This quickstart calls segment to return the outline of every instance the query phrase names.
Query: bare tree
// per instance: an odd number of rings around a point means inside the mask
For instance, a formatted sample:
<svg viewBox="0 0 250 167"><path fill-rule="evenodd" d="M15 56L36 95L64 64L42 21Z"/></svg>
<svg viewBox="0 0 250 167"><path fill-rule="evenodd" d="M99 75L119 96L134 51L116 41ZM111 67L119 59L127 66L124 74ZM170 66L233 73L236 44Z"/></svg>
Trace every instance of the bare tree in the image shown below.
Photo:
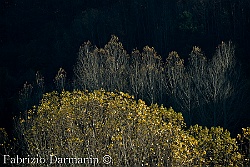
<svg viewBox="0 0 250 167"><path fill-rule="evenodd" d="M235 125L240 118L239 109L241 107L242 103L246 96L244 93L244 83L242 79L241 70L239 65L235 59L234 55L235 49L232 42L226 43L222 42L218 47L214 56L211 60L207 60L200 48L194 47L191 53L187 66L184 66L183 60L179 58L178 54L175 52L170 53L166 61L165 71L166 79L165 89L167 93L168 100L176 109L181 111L190 125L197 123L209 126L216 126L220 125L226 128Z"/></svg>
<svg viewBox="0 0 250 167"><path fill-rule="evenodd" d="M122 44L118 40L117 36L112 36L111 39L105 47L100 49L96 47L92 46L90 42L85 43L80 49L77 63L74 69L76 80L77 85L78 83L78 88L92 90L103 88L106 90L111 91L118 90L122 91L126 89L128 82L127 71L129 63L129 56L123 48Z"/></svg>
<svg viewBox="0 0 250 167"><path fill-rule="evenodd" d="M207 98L207 88L208 90L207 83L207 60L206 58L199 47L193 47L193 49L190 55L189 61L186 70L186 74L188 78L187 81L188 87L184 90L187 103L186 104L186 110L190 116L189 117L194 119L195 115L202 122L206 121L207 119L205 115L204 114L204 109L206 108L206 104L210 101ZM191 119L190 124L194 123Z"/></svg>
<svg viewBox="0 0 250 167"><path fill-rule="evenodd" d="M184 65L184 60L180 58L177 52L171 52L168 56L166 60L165 69L166 80L165 83L165 89L168 99L169 103L175 107L179 110L183 108L180 106L181 102L178 97L180 97L179 96L183 90L179 87L184 85L181 85L185 70Z"/></svg>
<svg viewBox="0 0 250 167"><path fill-rule="evenodd" d="M136 97L136 99L140 98L149 103L157 103L171 105L177 110L182 111L189 125L196 123L209 126L215 126L220 125L226 127L231 126L236 123L240 116L238 109L245 98L243 90L244 86L239 66L236 62L234 55L234 47L231 42L219 45L214 56L211 60L207 60L203 53L199 47L193 47L189 60L187 65L184 65L184 60L180 58L177 52L171 52L164 64L160 57L153 48L146 46L141 54L137 49L133 51L129 57L117 37L113 36L104 48L99 49L93 46L88 42L80 48L78 61L75 67L76 82L80 85L79 88L92 90L103 88L108 91L120 90L118 91L128 92Z"/></svg>
<svg viewBox="0 0 250 167"><path fill-rule="evenodd" d="M217 123L223 124L224 127L228 127L229 124L235 123L240 115L238 111L243 99L242 98L244 93L242 88L244 84L242 79L240 65L236 63L235 57L234 55L235 51L235 47L233 46L232 42L227 43L221 42L223 43L217 47L216 53L212 60L210 61L207 73L208 77L207 85L209 89L208 98L211 104L209 105L211 109L210 110L213 114L213 126L219 125Z"/></svg>
<svg viewBox="0 0 250 167"><path fill-rule="evenodd" d="M98 65L98 58L97 54L98 50L96 47L92 46L90 42L88 41L89 42L85 42L84 45L80 47L79 52L77 63L74 69L74 71L76 79L76 83L78 88L87 89L91 90L98 89Z"/></svg>
<svg viewBox="0 0 250 167"><path fill-rule="evenodd" d="M110 41L109 41L107 45L105 45L104 49L106 53L107 57L105 64L105 78L107 83L109 83L108 86L109 89L107 89L113 91L116 89L120 91L126 90L126 88L128 84L127 72L129 64L129 56L125 50L123 48L122 43L118 41L118 37L114 36L112 36Z"/></svg>
<svg viewBox="0 0 250 167"><path fill-rule="evenodd" d="M132 54L131 52L131 58L130 56L131 61L130 66L129 84L130 88L130 93L134 95L136 99L141 98L143 99L141 92L143 92L144 85L144 81L142 76L142 56L139 50L133 50Z"/></svg>
<svg viewBox="0 0 250 167"><path fill-rule="evenodd" d="M231 124L236 124L239 119L240 115L238 111L244 96L243 87L244 84L240 72L240 66L236 62L234 55L235 49L231 42L227 43L222 42L218 47L214 56L209 62L198 47L194 47L190 55L189 61L186 69L185 70L185 74L181 80L179 80L179 87L181 94L177 94L177 99L178 105L182 107L182 110L185 116L190 119L189 122L190 124L197 123L203 124L211 126L216 126L220 125L228 128Z"/></svg>
<svg viewBox="0 0 250 167"><path fill-rule="evenodd" d="M65 89L66 77L66 73L64 69L62 68L60 68L56 76L55 77L54 81L57 89L59 91L61 91Z"/></svg>
<svg viewBox="0 0 250 167"><path fill-rule="evenodd" d="M142 55L142 69L143 73L142 76L144 77L143 82L144 82L145 92L143 92L145 97L150 103L154 103L158 101L158 97L159 97L161 92L162 92L159 88L160 83L162 79L158 77L163 77L160 75L161 69L161 57L157 55L156 51L154 49L147 46L145 47L144 47Z"/></svg>

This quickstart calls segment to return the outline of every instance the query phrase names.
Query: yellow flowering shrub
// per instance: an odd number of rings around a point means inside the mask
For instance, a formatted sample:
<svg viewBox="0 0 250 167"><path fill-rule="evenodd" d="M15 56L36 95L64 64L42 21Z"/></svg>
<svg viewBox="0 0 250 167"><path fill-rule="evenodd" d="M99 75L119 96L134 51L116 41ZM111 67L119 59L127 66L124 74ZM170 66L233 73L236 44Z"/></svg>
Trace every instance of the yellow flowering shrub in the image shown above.
<svg viewBox="0 0 250 167"><path fill-rule="evenodd" d="M5 148L4 145L5 147L7 140L8 142L8 136L4 128L0 128L0 146L1 150L0 154L3 154L1 153L5 152Z"/></svg>
<svg viewBox="0 0 250 167"><path fill-rule="evenodd" d="M10 139L10 138L7 133L5 129L6 128L0 128L0 154L1 156L7 154L13 154L11 155L15 154L16 150L17 152L16 143L16 138ZM2 161L1 159L0 163L0 165Z"/></svg>
<svg viewBox="0 0 250 167"><path fill-rule="evenodd" d="M5 144L3 143L6 142L8 136L4 128L0 128L0 145L1 145Z"/></svg>
<svg viewBox="0 0 250 167"><path fill-rule="evenodd" d="M55 155L59 157L95 157L101 160L103 156L108 155L112 158L112 166L171 166L176 167L197 166L240 166L242 157L238 150L235 139L231 138L229 132L220 127L204 128L198 125L192 126L186 131L185 123L182 114L176 112L171 108L166 108L157 104L147 105L141 100L136 101L133 96L122 92L108 92L101 90L92 92L75 90L74 92L64 91L61 93L53 92L45 94L39 105L34 107L28 111L25 119L21 118L19 119L21 130L24 135L24 139L30 156L37 156L44 157L50 155Z"/></svg>
<svg viewBox="0 0 250 167"><path fill-rule="evenodd" d="M249 166L250 164L250 127L246 127L248 128L242 128L242 134L238 134L237 138L238 140L239 149L244 159L243 163L247 166Z"/></svg>
<svg viewBox="0 0 250 167"><path fill-rule="evenodd" d="M21 126L24 131L24 135L28 146L28 152L32 155L37 155L44 156L52 154L62 157L87 157L91 156L100 158L107 154L112 157L112 162L114 166L165 166L169 165L176 166L186 166L190 165L196 160L199 153L196 148L198 144L196 139L183 130L185 126L184 120L181 113L177 113L171 108L168 109L154 104L148 107L142 99L137 101L131 96L122 92L106 92L102 90L91 92L75 91L72 92L64 91L60 94L55 92L45 94L39 105L28 111L27 120L20 119Z"/></svg>
<svg viewBox="0 0 250 167"><path fill-rule="evenodd" d="M240 162L242 158L240 153L238 151L238 147L236 141L237 140L230 137L230 132L226 130L225 130L221 127L212 127L209 129L206 127L202 128L204 127L196 125L195 126L191 126L188 131L197 141L199 146L197 148L201 154L202 152L204 156L198 157L202 160L203 164L211 166L215 165L216 166L232 166L234 167L240 165Z"/></svg>

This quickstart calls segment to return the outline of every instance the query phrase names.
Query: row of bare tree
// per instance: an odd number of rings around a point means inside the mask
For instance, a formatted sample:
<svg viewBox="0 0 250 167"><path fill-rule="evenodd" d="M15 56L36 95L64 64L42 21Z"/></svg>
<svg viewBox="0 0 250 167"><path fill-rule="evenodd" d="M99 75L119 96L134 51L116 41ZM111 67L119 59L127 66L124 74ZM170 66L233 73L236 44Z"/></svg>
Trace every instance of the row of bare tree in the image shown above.
<svg viewBox="0 0 250 167"><path fill-rule="evenodd" d="M145 46L142 53L135 49L130 55L126 52L116 36L112 36L112 38L104 48L99 48L92 46L90 42L86 42L80 48L77 63L74 68L75 78L74 80L75 88L93 90L103 88L108 91L120 91L127 92L135 96L136 100L140 98L149 103L155 103L173 106L176 111L181 111L189 125L196 123L209 126L216 126L220 125L226 128L236 125L242 116L241 114L244 109L244 104L248 102L247 97L245 83L242 77L240 65L236 61L234 56L235 48L231 42L226 43L222 42L217 48L215 54L210 61L206 58L199 47L194 47L191 53L187 64L184 64L184 60L180 58L176 52L171 52L164 62L152 47Z"/></svg>

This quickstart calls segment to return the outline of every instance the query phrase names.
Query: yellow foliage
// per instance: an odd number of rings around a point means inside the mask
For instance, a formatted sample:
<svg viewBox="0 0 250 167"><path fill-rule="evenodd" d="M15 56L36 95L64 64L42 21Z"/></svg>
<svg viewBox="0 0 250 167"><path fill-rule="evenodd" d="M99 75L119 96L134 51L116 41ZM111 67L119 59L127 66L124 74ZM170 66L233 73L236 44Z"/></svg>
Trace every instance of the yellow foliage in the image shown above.
<svg viewBox="0 0 250 167"><path fill-rule="evenodd" d="M229 132L219 127L209 129L198 126L191 127L188 131L184 131L185 125L182 113L177 113L171 108L168 109L162 106L155 104L148 106L141 100L136 101L133 97L126 93L120 92L108 92L101 90L91 92L75 91L72 92L64 91L60 94L55 92L45 94L39 105L28 112L28 120L19 119L24 131L30 154L35 155L39 154L40 156L54 154L63 157L87 157L91 156L101 158L105 155L109 154L112 158L114 166L198 166L214 164L220 166L228 166L237 165L239 155L235 140L231 138Z"/></svg>
<svg viewBox="0 0 250 167"><path fill-rule="evenodd" d="M196 126L191 126L189 130L188 130L190 134L191 135L196 139L198 143L198 147L197 148L200 153L201 159L208 165L212 165L214 164L218 166L235 166L239 165L241 160L241 156L239 152L238 151L238 147L236 143L236 140L230 137L230 135L229 131L225 130L221 127L211 127L211 129L200 127L202 126L194 125Z"/></svg>
<svg viewBox="0 0 250 167"><path fill-rule="evenodd" d="M172 108L168 109L154 104L148 107L143 100L135 101L132 96L122 92L107 92L100 90L91 93L79 91L68 92L64 90L60 95L56 92L48 93L44 95L39 106L35 107L28 112L30 118L27 121L19 120L23 127L30 127L25 130L25 138L28 144L29 152L33 154L45 155L54 154L68 157L94 155L98 157L108 154L114 159L114 165L122 165L126 156L126 163L142 165L143 164L159 165L174 164L177 166L190 163L195 157L195 151L187 151L192 148L194 138L191 137L181 129L185 126L184 120L181 114L175 112ZM158 157L153 161L150 159L155 155Z"/></svg>

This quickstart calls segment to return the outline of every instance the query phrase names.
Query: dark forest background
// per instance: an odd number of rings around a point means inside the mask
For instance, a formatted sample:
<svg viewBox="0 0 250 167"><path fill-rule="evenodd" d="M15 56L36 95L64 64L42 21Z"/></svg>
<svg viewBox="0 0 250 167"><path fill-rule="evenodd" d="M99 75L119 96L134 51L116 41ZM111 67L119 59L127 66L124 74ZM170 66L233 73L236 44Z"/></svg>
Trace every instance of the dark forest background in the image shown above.
<svg viewBox="0 0 250 167"><path fill-rule="evenodd" d="M46 91L53 90L53 79L60 67L64 68L67 73L67 78L71 78L73 74L73 66L76 62L77 54L79 50L79 46L88 40L99 47L103 47L109 40L112 34L118 36L124 47L129 53L135 48L141 49L147 45L154 47L157 52L165 59L170 51L177 51L182 58L187 59L194 45L201 47L207 57L212 57L218 44L222 41L227 41L231 40L236 47L236 57L242 65L246 80L249 84L250 76L250 56L249 52L250 42L250 0L101 0L76 0L72 1L60 0L45 0L41 1L27 0L0 0L0 57L0 127L10 128L12 125L12 117L20 112L18 105L18 95L23 86L26 81L30 83L34 82L35 75L38 70L44 76L46 85ZM246 118L237 128L249 126ZM245 117L250 118L250 112L245 112ZM250 108L249 104L243 104L246 108Z"/></svg>

